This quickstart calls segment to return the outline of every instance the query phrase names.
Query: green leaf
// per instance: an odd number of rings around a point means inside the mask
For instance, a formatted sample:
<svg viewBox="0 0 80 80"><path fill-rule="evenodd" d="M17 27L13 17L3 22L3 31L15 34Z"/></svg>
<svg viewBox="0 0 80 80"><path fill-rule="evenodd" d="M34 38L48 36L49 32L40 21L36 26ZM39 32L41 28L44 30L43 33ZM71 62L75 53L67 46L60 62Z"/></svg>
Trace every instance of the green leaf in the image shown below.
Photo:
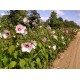
<svg viewBox="0 0 80 80"><path fill-rule="evenodd" d="M36 58L37 56L37 54L35 54L34 53L33 58Z"/></svg>
<svg viewBox="0 0 80 80"><path fill-rule="evenodd" d="M4 58L2 60L4 65L6 65L8 61L8 59L5 55Z"/></svg>
<svg viewBox="0 0 80 80"><path fill-rule="evenodd" d="M15 67L17 63L15 61L11 61L9 65L9 68L14 68Z"/></svg>
<svg viewBox="0 0 80 80"><path fill-rule="evenodd" d="M27 62L23 59L20 59L20 60L19 64L21 68L25 68L24 67L26 63Z"/></svg>
<svg viewBox="0 0 80 80"><path fill-rule="evenodd" d="M38 45L41 49L42 45L39 41Z"/></svg>
<svg viewBox="0 0 80 80"><path fill-rule="evenodd" d="M16 50L14 53L14 58L17 59L18 53Z"/></svg>
<svg viewBox="0 0 80 80"><path fill-rule="evenodd" d="M8 49L8 47L6 47L5 46L4 51Z"/></svg>
<svg viewBox="0 0 80 80"><path fill-rule="evenodd" d="M37 58L36 61L38 65L40 62L40 58Z"/></svg>
<svg viewBox="0 0 80 80"><path fill-rule="evenodd" d="M49 53L50 55L49 59L50 58L52 58L54 56L52 55L53 53L51 49Z"/></svg>
<svg viewBox="0 0 80 80"><path fill-rule="evenodd" d="M46 50L44 46L43 49L44 53L46 53Z"/></svg>
<svg viewBox="0 0 80 80"><path fill-rule="evenodd" d="M31 68L34 68L35 64L34 62L31 62Z"/></svg>
<svg viewBox="0 0 80 80"><path fill-rule="evenodd" d="M12 45L8 47L10 48L8 50L10 54L15 50L15 47L16 46Z"/></svg>
<svg viewBox="0 0 80 80"><path fill-rule="evenodd" d="M48 61L48 54L46 52L45 57Z"/></svg>
<svg viewBox="0 0 80 80"><path fill-rule="evenodd" d="M37 58L36 60L38 67L38 68L42 68L41 61L40 63L40 58Z"/></svg>

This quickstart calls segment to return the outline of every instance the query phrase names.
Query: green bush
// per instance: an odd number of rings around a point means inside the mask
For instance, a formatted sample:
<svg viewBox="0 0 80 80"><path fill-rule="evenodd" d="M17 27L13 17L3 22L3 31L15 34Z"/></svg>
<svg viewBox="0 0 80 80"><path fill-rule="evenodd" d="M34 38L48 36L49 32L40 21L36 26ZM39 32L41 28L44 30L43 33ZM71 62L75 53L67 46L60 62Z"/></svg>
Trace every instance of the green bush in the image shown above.
<svg viewBox="0 0 80 80"><path fill-rule="evenodd" d="M38 26L37 29L33 30L29 28L27 28L24 26L20 24L21 25L18 25L14 27L12 28L14 29L10 29L6 28L4 31L4 28L1 28L0 31L1 35L0 36L0 43L1 41L0 46L0 68L17 69L32 69L36 68L38 69L47 68L49 67L49 63L51 60L55 60L58 54L66 48L72 39L73 39L77 32L75 28L75 30L69 28L67 29L59 29L53 30L55 29L49 29L49 27L44 27Z"/></svg>

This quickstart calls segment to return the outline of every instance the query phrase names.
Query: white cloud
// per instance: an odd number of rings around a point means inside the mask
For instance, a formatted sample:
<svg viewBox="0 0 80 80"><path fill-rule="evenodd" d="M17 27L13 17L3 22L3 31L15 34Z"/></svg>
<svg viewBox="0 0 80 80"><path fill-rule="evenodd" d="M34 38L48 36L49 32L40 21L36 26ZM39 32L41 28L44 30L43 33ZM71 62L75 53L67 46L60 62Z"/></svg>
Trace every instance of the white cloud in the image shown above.
<svg viewBox="0 0 80 80"><path fill-rule="evenodd" d="M80 13L77 15L80 16Z"/></svg>
<svg viewBox="0 0 80 80"><path fill-rule="evenodd" d="M77 22L80 22L80 19L78 19Z"/></svg>
<svg viewBox="0 0 80 80"><path fill-rule="evenodd" d="M45 12L47 10L42 10L42 12Z"/></svg>
<svg viewBox="0 0 80 80"><path fill-rule="evenodd" d="M76 21L77 25L78 24L80 23Z"/></svg>
<svg viewBox="0 0 80 80"><path fill-rule="evenodd" d="M6 15L10 15L7 13L0 13L1 16Z"/></svg>
<svg viewBox="0 0 80 80"><path fill-rule="evenodd" d="M64 12L59 10L55 10L55 11L57 14L57 16L63 16L64 14Z"/></svg>
<svg viewBox="0 0 80 80"><path fill-rule="evenodd" d="M79 18L76 22L76 23L80 25L80 20Z"/></svg>
<svg viewBox="0 0 80 80"><path fill-rule="evenodd" d="M0 17L1 17L6 14L4 13L0 13Z"/></svg>
<svg viewBox="0 0 80 80"><path fill-rule="evenodd" d="M80 22L76 22L78 21L74 22L77 23L79 26L80 24Z"/></svg>
<svg viewBox="0 0 80 80"><path fill-rule="evenodd" d="M69 17L66 17L66 20L70 21Z"/></svg>
<svg viewBox="0 0 80 80"><path fill-rule="evenodd" d="M42 20L45 21L50 17L41 17Z"/></svg>
<svg viewBox="0 0 80 80"><path fill-rule="evenodd" d="M67 15L65 18L62 19L65 20L71 21L69 17Z"/></svg>
<svg viewBox="0 0 80 80"><path fill-rule="evenodd" d="M5 13L1 13L2 16L7 14L5 14Z"/></svg>

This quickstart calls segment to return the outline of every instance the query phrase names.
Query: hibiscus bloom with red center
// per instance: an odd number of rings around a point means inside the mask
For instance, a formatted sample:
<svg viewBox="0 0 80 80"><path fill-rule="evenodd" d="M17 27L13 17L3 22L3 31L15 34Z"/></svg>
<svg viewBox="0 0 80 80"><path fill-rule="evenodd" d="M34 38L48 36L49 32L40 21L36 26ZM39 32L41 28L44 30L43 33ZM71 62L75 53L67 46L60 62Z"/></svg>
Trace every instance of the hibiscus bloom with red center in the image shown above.
<svg viewBox="0 0 80 80"><path fill-rule="evenodd" d="M20 24L18 25L17 25L15 29L17 34L18 33L24 34L26 31L26 27Z"/></svg>

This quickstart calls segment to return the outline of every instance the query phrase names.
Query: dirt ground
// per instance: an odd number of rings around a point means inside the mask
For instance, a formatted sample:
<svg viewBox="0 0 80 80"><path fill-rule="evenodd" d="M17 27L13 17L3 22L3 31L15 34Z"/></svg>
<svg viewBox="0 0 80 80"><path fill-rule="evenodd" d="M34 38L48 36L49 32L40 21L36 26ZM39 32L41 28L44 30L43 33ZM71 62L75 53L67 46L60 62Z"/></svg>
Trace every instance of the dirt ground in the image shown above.
<svg viewBox="0 0 80 80"><path fill-rule="evenodd" d="M80 32L77 33L79 34L77 34L75 39L72 41L67 49L68 50L66 50L62 53L60 54L60 58L58 58L53 62L51 67L49 68L52 69L80 69Z"/></svg>

